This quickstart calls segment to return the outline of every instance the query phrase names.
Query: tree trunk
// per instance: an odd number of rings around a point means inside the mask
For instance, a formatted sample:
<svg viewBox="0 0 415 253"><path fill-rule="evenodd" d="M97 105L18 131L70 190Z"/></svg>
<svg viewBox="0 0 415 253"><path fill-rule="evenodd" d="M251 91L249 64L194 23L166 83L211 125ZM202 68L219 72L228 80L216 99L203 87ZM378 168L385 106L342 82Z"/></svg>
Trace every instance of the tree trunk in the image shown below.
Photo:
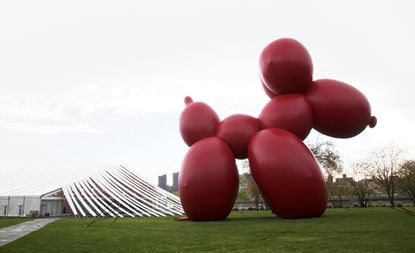
<svg viewBox="0 0 415 253"><path fill-rule="evenodd" d="M331 203L333 208L335 208L336 207L335 202L335 200L333 196L330 196L329 199Z"/></svg>
<svg viewBox="0 0 415 253"><path fill-rule="evenodd" d="M390 202L391 207L394 208L395 206L394 200L394 196L388 193L388 197Z"/></svg>

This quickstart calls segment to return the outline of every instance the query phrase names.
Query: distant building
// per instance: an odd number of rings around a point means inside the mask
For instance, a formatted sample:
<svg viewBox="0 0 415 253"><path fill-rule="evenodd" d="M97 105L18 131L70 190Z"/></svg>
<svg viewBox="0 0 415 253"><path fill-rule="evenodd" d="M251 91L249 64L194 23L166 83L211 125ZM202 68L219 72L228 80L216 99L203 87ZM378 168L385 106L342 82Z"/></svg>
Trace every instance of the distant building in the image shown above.
<svg viewBox="0 0 415 253"><path fill-rule="evenodd" d="M169 191L167 184L167 177L165 173L164 175L158 176L158 186L163 189L167 191Z"/></svg>
<svg viewBox="0 0 415 253"><path fill-rule="evenodd" d="M352 177L347 177L346 173L345 175L344 173L341 178L336 178L336 182L338 183L345 182L349 182L354 181Z"/></svg>
<svg viewBox="0 0 415 253"><path fill-rule="evenodd" d="M173 183L172 187L171 192L177 192L178 190L178 183L179 173L177 172L175 173L173 173Z"/></svg>
<svg viewBox="0 0 415 253"><path fill-rule="evenodd" d="M178 190L178 182L179 174L180 173L176 172L172 174L173 180L173 186L167 185L167 175L165 174L158 177L158 187L159 187L169 192L177 192Z"/></svg>

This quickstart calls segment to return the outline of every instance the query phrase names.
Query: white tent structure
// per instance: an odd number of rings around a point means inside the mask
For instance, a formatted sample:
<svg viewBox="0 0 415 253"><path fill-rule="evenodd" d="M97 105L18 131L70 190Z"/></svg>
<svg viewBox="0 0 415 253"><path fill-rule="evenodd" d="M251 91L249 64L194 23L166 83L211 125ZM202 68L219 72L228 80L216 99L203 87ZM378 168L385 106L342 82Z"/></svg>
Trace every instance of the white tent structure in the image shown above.
<svg viewBox="0 0 415 253"><path fill-rule="evenodd" d="M108 169L100 169L99 172L89 176L85 176L86 172L97 170L86 169L78 173L72 170L62 172L59 176L55 173L39 172L37 178L48 178L48 180L36 180L36 177L28 175L26 180L21 177L3 177L0 181L0 216L54 216L73 215L77 217L104 217L108 216L117 217L131 216L130 217L178 215L184 214L178 197L164 190L141 178L122 165Z"/></svg>

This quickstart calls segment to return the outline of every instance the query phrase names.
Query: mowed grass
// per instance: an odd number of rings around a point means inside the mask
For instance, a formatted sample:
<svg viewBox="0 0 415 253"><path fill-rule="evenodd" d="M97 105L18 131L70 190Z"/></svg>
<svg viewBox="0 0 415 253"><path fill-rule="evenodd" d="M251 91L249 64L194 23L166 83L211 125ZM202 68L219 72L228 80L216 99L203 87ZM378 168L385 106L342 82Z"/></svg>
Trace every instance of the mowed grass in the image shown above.
<svg viewBox="0 0 415 253"><path fill-rule="evenodd" d="M9 226L17 224L28 221L33 220L33 218L15 218L5 217L1 217L0 220L0 228Z"/></svg>
<svg viewBox="0 0 415 253"><path fill-rule="evenodd" d="M90 219L66 219L55 222L36 232L0 248L0 252L179 252L415 252L415 208L409 208L408 212L401 209L381 208L354 208L350 209L328 209L322 217L316 218L289 220L279 219L268 211L255 211L233 212L227 220L212 222L203 222L175 221L172 217L164 218L127 218L119 219L111 226L114 219L108 219L97 222L89 226L85 226Z"/></svg>

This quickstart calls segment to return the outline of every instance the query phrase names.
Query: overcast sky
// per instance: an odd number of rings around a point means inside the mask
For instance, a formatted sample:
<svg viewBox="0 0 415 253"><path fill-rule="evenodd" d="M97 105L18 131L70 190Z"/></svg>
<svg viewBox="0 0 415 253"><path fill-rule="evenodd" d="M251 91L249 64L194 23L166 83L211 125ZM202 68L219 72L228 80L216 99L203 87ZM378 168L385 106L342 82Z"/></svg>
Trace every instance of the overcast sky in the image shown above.
<svg viewBox="0 0 415 253"><path fill-rule="evenodd" d="M183 99L188 95L213 107L222 119L232 114L243 113L257 116L269 99L262 90L258 77L258 58L263 48L273 40L284 37L296 38L310 51L314 65L314 79L333 78L350 84L362 91L371 103L372 113L378 117L378 127L366 130L355 138L334 140L347 169L351 162L381 145L393 142L405 149L407 158L415 159L415 101L414 97L415 73L415 4L411 1L242 1L220 0L200 1L84 1L1 1L0 6L0 176L18 172L67 169L122 164L156 183L158 175L179 171L182 159L188 148L181 139L178 128L178 118L184 106ZM313 141L317 135L313 132L307 141Z"/></svg>

